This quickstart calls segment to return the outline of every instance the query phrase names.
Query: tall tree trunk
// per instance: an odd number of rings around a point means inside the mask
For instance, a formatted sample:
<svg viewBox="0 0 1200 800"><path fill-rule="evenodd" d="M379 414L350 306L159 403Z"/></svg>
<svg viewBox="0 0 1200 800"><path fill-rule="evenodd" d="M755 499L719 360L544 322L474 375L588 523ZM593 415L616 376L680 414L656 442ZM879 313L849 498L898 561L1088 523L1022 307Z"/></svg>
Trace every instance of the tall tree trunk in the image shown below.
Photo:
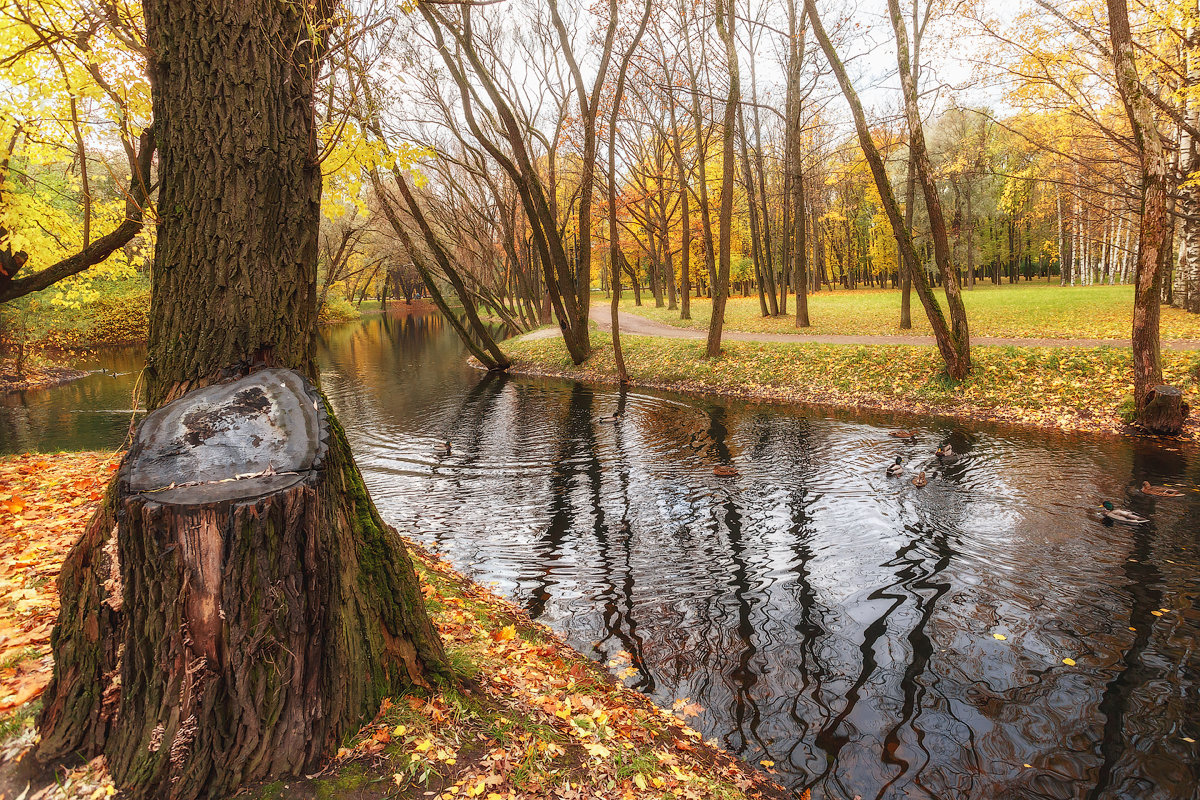
<svg viewBox="0 0 1200 800"><path fill-rule="evenodd" d="M919 99L909 56L909 43L905 22L899 6L899 0L889 0L889 9L896 40L898 70L913 149L911 154L922 190L933 241L935 261L941 276L951 322L950 343L954 356L947 364L949 374L956 380L964 379L970 370L969 329L957 271L953 265L939 193L932 176L919 109Z"/></svg>
<svg viewBox="0 0 1200 800"><path fill-rule="evenodd" d="M672 154L678 177L681 215L680 284L680 319L691 320L690 305L692 286L690 270L691 258L691 221L688 179L688 170L683 158L683 149L682 140L673 101L668 106L673 145Z"/></svg>
<svg viewBox="0 0 1200 800"><path fill-rule="evenodd" d="M975 248L974 244L975 222L971 191L971 184L969 180L964 179L965 190L966 221L965 219L966 239L967 283L968 288L973 289L975 285Z"/></svg>
<svg viewBox="0 0 1200 800"><path fill-rule="evenodd" d="M788 200L791 210L792 229L790 258L796 294L795 327L810 327L807 296L808 284L808 270L806 228L807 217L806 210L803 161L803 134L800 86L806 25L797 13L795 0L788 0L789 43L786 109L787 163L790 173L790 190Z"/></svg>
<svg viewBox="0 0 1200 800"><path fill-rule="evenodd" d="M723 119L722 186L719 214L719 263L712 289L712 309L705 352L708 359L720 356L725 306L729 291L730 260L735 164L735 128L740 100L740 80L737 49L733 31L735 17L733 0L716 0L715 16L718 33L724 44L729 75L729 84Z"/></svg>
<svg viewBox="0 0 1200 800"><path fill-rule="evenodd" d="M912 272L905 260L901 258L899 265L902 277L902 288L900 322L900 329L911 329L911 304ZM906 226L911 232L915 213L916 193L916 181L915 166L912 156L911 136L906 181L905 209L904 216Z"/></svg>
<svg viewBox="0 0 1200 800"><path fill-rule="evenodd" d="M820 20L815 0L804 0L813 30L851 108L860 145L870 168L887 215L897 238L901 257L905 259L913 278L913 283L930 322L939 351L947 365L948 372L954 379L963 379L970 369L968 342L964 328L961 336L950 330L938 304L929 287L924 269L918 269L918 259L913 243L910 229L905 225L881 155L872 138L860 100ZM900 56L902 81L912 87L906 76L908 67ZM947 286L947 300L951 301L949 283L955 276L943 273L942 277ZM897 37L898 53L907 46ZM919 130L919 117L913 128ZM927 204L936 208L940 206L929 202L927 197ZM916 162L920 173L920 155ZM898 21L893 10L893 22ZM890 0L889 5L894 5L896 0ZM909 94L906 90L906 107Z"/></svg>
<svg viewBox="0 0 1200 800"><path fill-rule="evenodd" d="M1139 78L1135 58L1126 0L1107 0L1115 77L1130 123L1139 158L1142 194L1138 260L1136 268L1132 339L1135 399L1138 422L1155 433L1178 434L1188 409L1175 394L1163 392L1159 331L1162 273L1169 246L1167 192L1168 159L1152 107Z"/></svg>
<svg viewBox="0 0 1200 800"><path fill-rule="evenodd" d="M769 297L769 311L772 316L779 314L775 292L773 243L771 233L770 211L766 187L766 174L761 132L761 120L759 110L755 64L756 60L752 38L751 42L750 65L752 112L754 123L754 144L757 185L757 194L749 184L746 191L750 205L759 204L761 243L760 247L761 263L761 274L759 282L760 299L765 299L764 294ZM747 140L749 135L745 131L743 122L743 135Z"/></svg>
<svg viewBox="0 0 1200 800"><path fill-rule="evenodd" d="M311 332L316 313L316 249L320 191L312 92L323 22L315 8L253 0L232 7L150 0L144 6L153 73L152 92L160 154L160 215L153 276L147 381L152 408L100 509L64 564L60 580L61 609L54 635L55 671L45 696L38 756L45 760L104 754L115 783L132 798L219 798L247 782L314 771L378 707L383 698L450 675L440 642L426 614L414 571L397 534L383 523L371 502L339 425L315 387Z"/></svg>
<svg viewBox="0 0 1200 800"><path fill-rule="evenodd" d="M1186 126L1181 126L1179 156L1181 166L1178 184L1180 197L1179 204L1182 219L1179 252L1173 280L1173 305L1193 313L1200 313L1200 187L1186 179L1200 169L1200 143L1191 134ZM1200 26L1193 24L1187 28L1185 88L1181 93L1185 119L1192 128L1200 127L1200 104L1195 95L1200 82Z"/></svg>
<svg viewBox="0 0 1200 800"><path fill-rule="evenodd" d="M737 112L738 116L740 153L746 190L750 230L752 258L755 270L757 292L759 300L761 316L767 317L772 315L766 296L764 249L761 237L760 223L754 176L751 167L744 111L739 106ZM775 297L771 298L771 306L776 306Z"/></svg>
<svg viewBox="0 0 1200 800"><path fill-rule="evenodd" d="M716 258L712 231L711 208L708 191L707 162L708 149L701 104L701 93L699 73L690 46L684 48L685 62L688 72L690 103L690 110L695 141L695 155L697 171L696 184L709 289L710 296L716 279ZM685 0L680 0L679 8L686 27L689 22L695 22L695 12L690 17ZM700 40L703 49L704 38L701 33ZM701 61L706 55L701 51Z"/></svg>

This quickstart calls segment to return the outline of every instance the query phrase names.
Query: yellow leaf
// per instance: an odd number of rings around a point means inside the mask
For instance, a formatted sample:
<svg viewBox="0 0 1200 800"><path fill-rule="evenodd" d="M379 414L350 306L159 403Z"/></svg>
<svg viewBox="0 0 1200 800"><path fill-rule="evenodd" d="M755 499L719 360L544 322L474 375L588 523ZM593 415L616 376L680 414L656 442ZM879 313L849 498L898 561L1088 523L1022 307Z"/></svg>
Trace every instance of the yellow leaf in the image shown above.
<svg viewBox="0 0 1200 800"><path fill-rule="evenodd" d="M602 744L593 742L585 742L583 746L586 751L594 758L599 759L607 759L611 754L611 750Z"/></svg>
<svg viewBox="0 0 1200 800"><path fill-rule="evenodd" d="M1006 635L998 633L994 633L993 638L997 640L1003 641L1007 639Z"/></svg>
<svg viewBox="0 0 1200 800"><path fill-rule="evenodd" d="M640 789L645 790L648 788L647 782L645 778L641 773L637 773L634 777L633 781L636 786Z"/></svg>
<svg viewBox="0 0 1200 800"><path fill-rule="evenodd" d="M761 760L759 763L763 766L769 768L775 766L775 762L771 760Z"/></svg>
<svg viewBox="0 0 1200 800"><path fill-rule="evenodd" d="M514 639L516 635L515 626L513 625L509 625L493 631L489 634L493 641L500 642L506 641Z"/></svg>
<svg viewBox="0 0 1200 800"><path fill-rule="evenodd" d="M1062 659L1063 663L1069 666L1076 666L1076 661L1068 657Z"/></svg>

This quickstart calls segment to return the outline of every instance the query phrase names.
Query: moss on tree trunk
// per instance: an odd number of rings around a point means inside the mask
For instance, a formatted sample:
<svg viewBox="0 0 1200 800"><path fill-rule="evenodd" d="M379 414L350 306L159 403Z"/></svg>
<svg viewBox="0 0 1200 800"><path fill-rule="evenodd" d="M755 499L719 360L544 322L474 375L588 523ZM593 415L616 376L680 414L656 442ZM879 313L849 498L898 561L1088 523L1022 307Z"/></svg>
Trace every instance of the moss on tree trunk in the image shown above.
<svg viewBox="0 0 1200 800"><path fill-rule="evenodd" d="M41 721L41 760L105 754L116 784L134 798L217 798L248 781L312 771L390 695L449 674L441 644L426 614L415 573L397 534L381 521L355 465L344 433L314 385L311 338L316 312L316 250L320 187L312 93L327 6L263 1L217 4L146 0L145 7L161 182L152 297L147 382L151 409L101 508L66 561L60 578L61 612L52 640L56 662ZM157 456L149 456L154 425L180 434ZM246 422L264 423L275 441L247 433ZM160 425L174 413L178 426Z"/></svg>

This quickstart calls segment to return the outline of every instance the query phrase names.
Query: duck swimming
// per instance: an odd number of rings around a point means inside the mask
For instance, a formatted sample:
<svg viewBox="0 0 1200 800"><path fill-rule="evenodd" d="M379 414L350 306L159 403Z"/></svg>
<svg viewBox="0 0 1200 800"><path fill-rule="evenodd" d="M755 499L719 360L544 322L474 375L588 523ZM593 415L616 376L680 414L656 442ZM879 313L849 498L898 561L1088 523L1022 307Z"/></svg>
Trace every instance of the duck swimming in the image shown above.
<svg viewBox="0 0 1200 800"><path fill-rule="evenodd" d="M718 465L713 468L713 475L720 477L734 477L739 474L737 468L732 465Z"/></svg>
<svg viewBox="0 0 1200 800"><path fill-rule="evenodd" d="M1104 517L1110 521L1133 525L1139 525L1149 522L1149 519L1126 509L1121 509L1115 508L1112 502L1105 500L1102 504Z"/></svg>
<svg viewBox="0 0 1200 800"><path fill-rule="evenodd" d="M912 484L918 488L926 486L928 482L925 471L921 471L918 475L913 478Z"/></svg>
<svg viewBox="0 0 1200 800"><path fill-rule="evenodd" d="M895 477L901 475L904 470L901 457L897 456L895 460L894 464L888 466L886 470L886 475L889 477Z"/></svg>
<svg viewBox="0 0 1200 800"><path fill-rule="evenodd" d="M611 424L616 423L619 419L619 415L608 415L606 416L602 416L598 418L598 422L605 424Z"/></svg>
<svg viewBox="0 0 1200 800"><path fill-rule="evenodd" d="M953 458L955 454L950 444L947 443L938 447L935 452L935 456L940 459Z"/></svg>
<svg viewBox="0 0 1200 800"><path fill-rule="evenodd" d="M910 439L915 438L919 433L915 430L893 430L887 434L891 437L903 439Z"/></svg>
<svg viewBox="0 0 1200 800"><path fill-rule="evenodd" d="M1140 490L1142 494L1150 496L1168 498L1180 497L1184 496L1182 492L1172 488L1163 486L1155 486L1144 480Z"/></svg>
<svg viewBox="0 0 1200 800"><path fill-rule="evenodd" d="M435 446L435 452L439 454L447 455L451 453L451 443L448 441L443 441Z"/></svg>

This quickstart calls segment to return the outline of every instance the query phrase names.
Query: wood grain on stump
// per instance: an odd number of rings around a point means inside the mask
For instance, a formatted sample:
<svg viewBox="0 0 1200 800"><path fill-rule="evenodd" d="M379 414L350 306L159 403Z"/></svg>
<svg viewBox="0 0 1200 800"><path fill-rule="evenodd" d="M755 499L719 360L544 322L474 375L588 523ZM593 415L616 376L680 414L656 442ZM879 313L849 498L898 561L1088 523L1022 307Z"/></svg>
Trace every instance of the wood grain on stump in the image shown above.
<svg viewBox="0 0 1200 800"><path fill-rule="evenodd" d="M424 612L415 575L397 534L382 523L367 495L339 425L326 413L324 399L298 372L266 368L241 379L196 390L146 416L105 505L65 564L60 589L64 604L55 633L57 661L43 712L41 758L105 753L115 782L135 797L222 797L248 781L315 770L346 735L377 710L381 697L412 685L426 685L445 657Z"/></svg>
<svg viewBox="0 0 1200 800"><path fill-rule="evenodd" d="M1182 432L1183 424L1190 411L1189 406L1184 400L1182 390L1178 387L1167 385L1159 385L1152 388L1148 394L1140 419L1142 426L1154 433L1169 435L1177 435Z"/></svg>

